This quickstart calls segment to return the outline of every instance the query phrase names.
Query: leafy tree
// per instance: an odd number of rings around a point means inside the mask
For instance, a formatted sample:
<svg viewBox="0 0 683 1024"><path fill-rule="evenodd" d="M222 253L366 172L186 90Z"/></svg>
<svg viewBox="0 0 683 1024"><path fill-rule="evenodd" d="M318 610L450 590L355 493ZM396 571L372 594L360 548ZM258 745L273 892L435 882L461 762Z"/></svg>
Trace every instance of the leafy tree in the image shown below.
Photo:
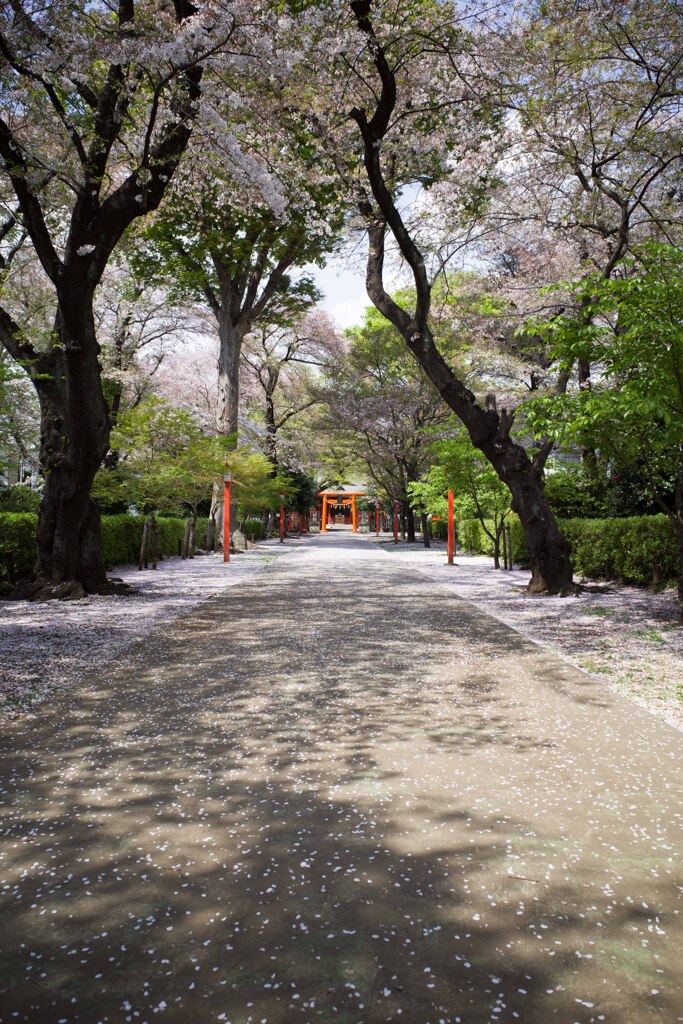
<svg viewBox="0 0 683 1024"><path fill-rule="evenodd" d="M3 290L0 312L0 342L28 370L41 402L41 464L46 480L38 527L38 576L49 584L77 580L90 592L104 583L98 512L90 499L91 484L109 446L110 423L101 377L93 307L95 291L117 245L131 224L158 206L183 155L200 112L203 67L210 52L216 62L230 40L233 54L240 48L235 9L201 23L192 0L178 0L173 4L125 0L112 4L89 0L56 0L42 7L19 0L2 6L0 14L0 187L12 213L0 232L6 246L13 245L13 235L25 231L51 301L51 327L47 337L37 337L17 315L10 290Z"/></svg>
<svg viewBox="0 0 683 1024"><path fill-rule="evenodd" d="M245 431L256 443L260 441L276 472L281 461L288 463L298 447L295 436L302 425L302 414L316 405L314 372L330 364L342 352L342 342L332 322L320 310L315 310L285 328L266 323L259 326L245 339L242 366L247 385L246 408L251 415Z"/></svg>
<svg viewBox="0 0 683 1024"><path fill-rule="evenodd" d="M210 494L214 483L225 472L226 452L224 440L205 435L187 411L173 406L151 395L136 406L123 410L112 433L112 444L118 456L115 469L100 469L93 490L94 496L102 502L123 502L146 513L196 511L198 504Z"/></svg>
<svg viewBox="0 0 683 1024"><path fill-rule="evenodd" d="M637 471L642 488L669 518L676 536L680 557L679 598L683 622L683 421L683 253L676 247L652 243L637 249L635 256L619 264L619 276L590 278L575 287L580 296L591 308L591 319L562 316L536 329L552 332L557 358L568 360L587 358L601 370L590 391L577 389L555 400L538 398L530 410L531 428L548 431L562 444L592 444L617 465L625 465Z"/></svg>
<svg viewBox="0 0 683 1024"><path fill-rule="evenodd" d="M341 179L353 195L368 236L367 289L371 301L397 331L435 389L468 430L471 439L510 490L526 536L532 567L531 591L560 593L572 585L569 545L558 529L544 493L541 466L512 436L514 410L508 405L483 405L461 379L438 346L432 316L432 282L424 248L420 244L419 227L405 210L404 191L418 182L426 189L450 173L457 176L460 160L494 134L505 115L497 85L472 88L469 79L476 69L475 42L454 5L419 0L389 8L364 0L332 5L327 35L316 25L309 47L304 46L298 88L306 102L314 102L303 80L306 76L325 97L329 114L315 104L313 113L322 145ZM414 302L396 301L387 288L385 264L388 239L395 245L414 286ZM337 58L330 69L322 60L321 49L329 50L330 35L334 35ZM317 61L322 65L322 75L314 69Z"/></svg>
<svg viewBox="0 0 683 1024"><path fill-rule="evenodd" d="M221 169L213 166L214 183L185 180L154 221L147 233L147 249L136 261L141 274L171 285L172 296L204 302L215 319L219 339L218 398L215 429L224 436L238 436L240 401L240 367L244 338L257 326L287 327L291 325L320 298L311 277L300 268L320 261L333 242L328 226L312 228L326 213L334 220L334 211L328 208L327 198L313 192L300 199L300 206L289 205L286 217L263 204L256 203L229 181L221 185ZM206 166L200 170L205 180Z"/></svg>
<svg viewBox="0 0 683 1024"><path fill-rule="evenodd" d="M458 421L452 421L452 433L432 444L430 450L434 463L423 478L409 487L412 505L421 511L445 518L447 514L447 491L454 491L454 508L457 519L477 518L493 545L495 568L500 568L500 550L506 521L511 511L511 494L488 462L472 444L466 432Z"/></svg>
<svg viewBox="0 0 683 1024"><path fill-rule="evenodd" d="M356 458L360 460L381 493L404 504L408 541L415 542L415 524L413 510L409 502L409 485L417 481L427 468L429 448L434 429L446 422L449 412L425 375L415 363L395 328L373 307L365 312L363 325L347 332L350 345L348 355L327 370L328 383L319 394L326 404L325 428L343 437ZM427 539L427 531L423 524L423 536Z"/></svg>

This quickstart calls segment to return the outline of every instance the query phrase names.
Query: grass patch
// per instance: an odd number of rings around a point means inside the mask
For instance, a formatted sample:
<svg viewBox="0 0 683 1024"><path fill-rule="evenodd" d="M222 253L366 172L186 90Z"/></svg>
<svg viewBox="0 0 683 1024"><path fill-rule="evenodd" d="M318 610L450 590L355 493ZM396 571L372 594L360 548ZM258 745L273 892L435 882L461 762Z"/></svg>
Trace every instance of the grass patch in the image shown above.
<svg viewBox="0 0 683 1024"><path fill-rule="evenodd" d="M639 629L633 631L632 635L645 639L651 642L660 643L664 643L664 638L658 630L654 629Z"/></svg>
<svg viewBox="0 0 683 1024"><path fill-rule="evenodd" d="M583 609L583 613L587 615L598 616L602 617L607 616L611 616L615 614L613 610L600 605L594 605Z"/></svg>

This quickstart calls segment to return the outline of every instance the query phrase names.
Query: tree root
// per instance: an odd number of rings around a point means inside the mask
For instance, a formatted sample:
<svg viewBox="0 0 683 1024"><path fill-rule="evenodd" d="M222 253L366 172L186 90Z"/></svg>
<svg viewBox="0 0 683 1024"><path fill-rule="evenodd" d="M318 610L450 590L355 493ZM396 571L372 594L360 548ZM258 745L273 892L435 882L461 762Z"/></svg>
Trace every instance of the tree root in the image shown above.
<svg viewBox="0 0 683 1024"><path fill-rule="evenodd" d="M81 600L90 596L81 583L76 580L57 582L42 578L21 582L8 596L10 600L25 600L35 602L44 602L52 600ZM107 596L111 595L128 596L138 593L137 589L117 578L110 578L93 592L97 595Z"/></svg>

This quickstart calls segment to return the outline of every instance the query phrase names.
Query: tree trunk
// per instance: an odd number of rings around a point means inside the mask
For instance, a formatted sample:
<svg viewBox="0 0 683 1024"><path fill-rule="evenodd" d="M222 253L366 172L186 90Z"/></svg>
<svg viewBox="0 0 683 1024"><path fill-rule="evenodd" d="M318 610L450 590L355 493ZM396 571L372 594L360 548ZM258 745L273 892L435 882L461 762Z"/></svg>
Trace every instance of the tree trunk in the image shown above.
<svg viewBox="0 0 683 1024"><path fill-rule="evenodd" d="M60 343L38 361L33 377L41 408L41 466L46 480L40 508L37 535L38 554L36 576L51 584L77 580L86 591L94 592L106 582L102 555L99 511L90 496L93 480L109 447L110 426L98 363L99 352L92 313L92 294L82 287L72 286L72 293L62 298L54 329Z"/></svg>
<svg viewBox="0 0 683 1024"><path fill-rule="evenodd" d="M183 539L181 547L181 558L184 560L189 557L190 547L190 538L191 524L190 520L186 520Z"/></svg>
<svg viewBox="0 0 683 1024"><path fill-rule="evenodd" d="M683 439L679 444L679 458L673 523L678 549L679 566L677 590L679 618L679 624L683 626Z"/></svg>
<svg viewBox="0 0 683 1024"><path fill-rule="evenodd" d="M374 110L370 115L364 108L353 107L348 113L358 126L363 141L364 165L372 196L360 191L357 205L368 230L368 251L365 288L373 304L400 333L409 349L446 403L467 428L471 441L486 457L513 495L514 506L525 532L532 568L529 590L534 593L564 593L572 586L571 546L559 531L545 496L540 467L535 466L524 449L510 438L513 417L504 408L500 413L480 407L474 394L455 374L436 346L430 326L431 286L424 257L402 218L389 182L385 179L382 164L382 142L393 120L398 95L396 77L382 44L375 34L368 3L352 3L352 7L359 30L367 36L377 75L378 91L373 102ZM391 231L402 256L411 270L415 287L415 301L408 310L386 291L384 284L385 239L387 229Z"/></svg>
<svg viewBox="0 0 683 1024"><path fill-rule="evenodd" d="M423 539L423 543L425 548L430 548L431 546L430 532L429 521L426 514L422 513L421 516L421 526Z"/></svg>
<svg viewBox="0 0 683 1024"><path fill-rule="evenodd" d="M273 470L273 476L277 474L278 467L277 446L277 427L272 393L266 393L265 413L266 427L265 453L271 463Z"/></svg>
<svg viewBox="0 0 683 1024"><path fill-rule="evenodd" d="M679 568L677 586L678 608L678 618L679 624L683 626L683 521L679 521L675 523L676 536L678 551Z"/></svg>
<svg viewBox="0 0 683 1024"><path fill-rule="evenodd" d="M149 517L146 517L144 522L138 564L138 570L146 569L148 565L149 542L150 536L150 521Z"/></svg>
<svg viewBox="0 0 683 1024"><path fill-rule="evenodd" d="M406 521L407 535L407 543L416 543L415 518L413 507L407 502L403 502L403 508Z"/></svg>
<svg viewBox="0 0 683 1024"><path fill-rule="evenodd" d="M217 435L233 438L235 446L237 442L239 405L239 372L243 339L247 331L247 325L232 322L227 299L216 313L219 331L218 398L216 420ZM213 492L210 516L216 520L218 535L222 539L223 529L223 491L221 485L215 485ZM231 501L231 524L237 524L237 502Z"/></svg>
<svg viewBox="0 0 683 1024"><path fill-rule="evenodd" d="M244 337L247 332L247 326L241 323L233 324L229 311L222 308L218 318L219 336L219 365L217 420L217 433L223 436L236 436L238 431L239 398L240 394L239 383L239 374L242 346Z"/></svg>
<svg viewBox="0 0 683 1024"><path fill-rule="evenodd" d="M494 526L493 543L493 548L494 568L499 571L500 568L500 553L501 543L500 530Z"/></svg>

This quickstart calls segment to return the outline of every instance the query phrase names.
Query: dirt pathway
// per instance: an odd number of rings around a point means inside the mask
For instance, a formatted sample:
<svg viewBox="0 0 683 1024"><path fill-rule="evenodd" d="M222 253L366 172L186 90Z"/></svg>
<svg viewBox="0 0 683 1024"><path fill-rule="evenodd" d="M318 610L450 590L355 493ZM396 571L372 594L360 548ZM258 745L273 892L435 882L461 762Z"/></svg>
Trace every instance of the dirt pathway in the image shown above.
<svg viewBox="0 0 683 1024"><path fill-rule="evenodd" d="M681 735L357 537L332 535L308 542L138 645L112 673L93 674L79 695L63 696L37 718L11 724L2 746L2 804L0 1016L1 1022L228 1022L232 1024L314 1022L447 1024L519 1021L523 1024L672 1024L683 1019Z"/></svg>

